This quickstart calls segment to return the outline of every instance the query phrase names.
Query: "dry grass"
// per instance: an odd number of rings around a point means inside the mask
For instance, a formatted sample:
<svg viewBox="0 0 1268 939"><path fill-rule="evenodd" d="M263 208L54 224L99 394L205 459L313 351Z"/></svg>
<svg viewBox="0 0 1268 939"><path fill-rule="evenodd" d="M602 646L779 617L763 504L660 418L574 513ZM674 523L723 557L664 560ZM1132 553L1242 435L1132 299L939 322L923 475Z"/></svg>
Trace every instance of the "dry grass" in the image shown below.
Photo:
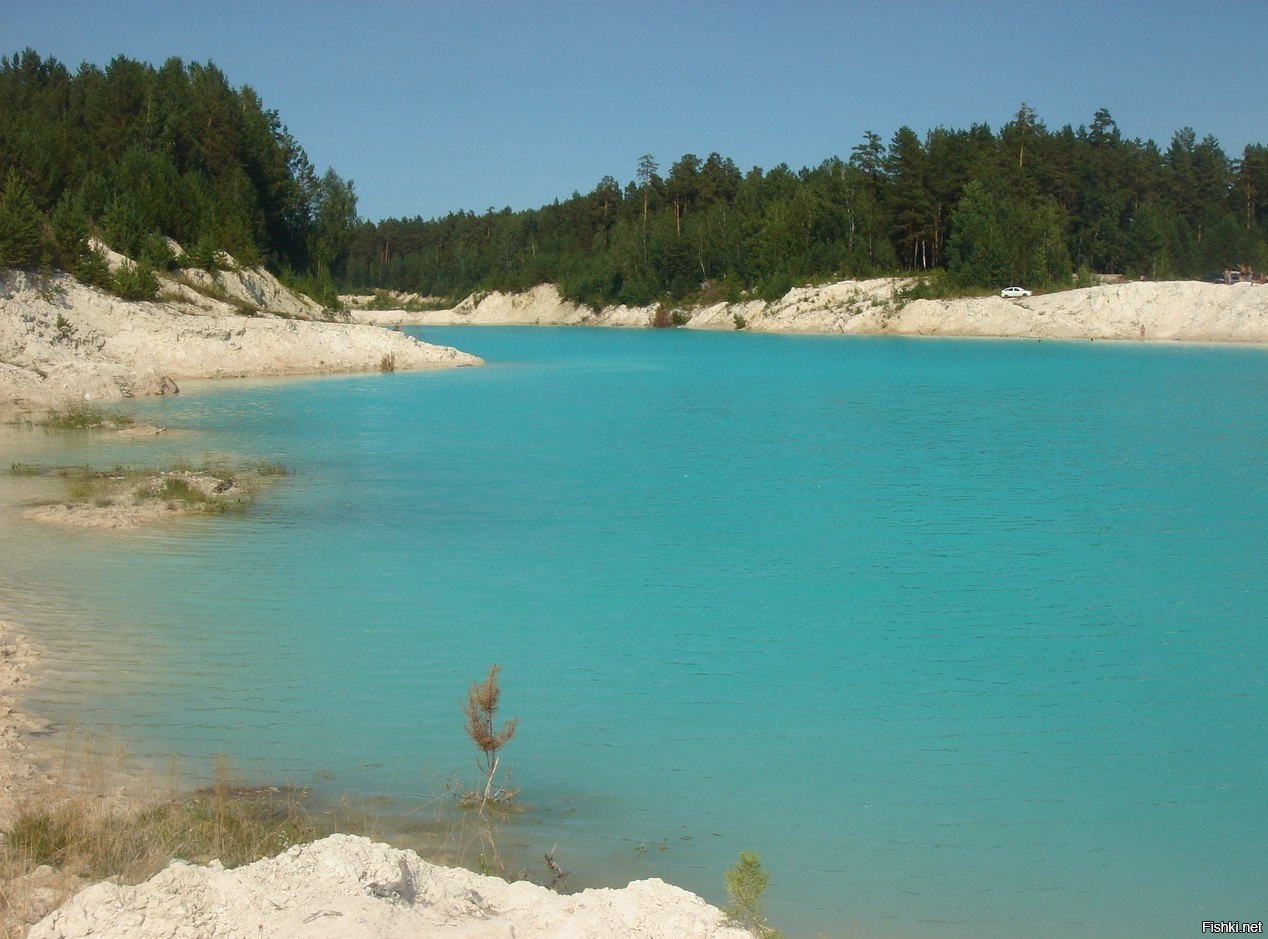
<svg viewBox="0 0 1268 939"><path fill-rule="evenodd" d="M180 797L137 797L121 801L111 780L119 770L104 771L102 761L89 759L74 783L62 783L18 806L0 844L0 937L23 937L30 925L61 904L84 884L108 878L126 884L143 882L176 858L203 864L215 859L230 868L279 853L294 844L315 840L324 834L303 806L306 791L288 787L248 787L235 781L227 762L218 762L210 785Z"/></svg>

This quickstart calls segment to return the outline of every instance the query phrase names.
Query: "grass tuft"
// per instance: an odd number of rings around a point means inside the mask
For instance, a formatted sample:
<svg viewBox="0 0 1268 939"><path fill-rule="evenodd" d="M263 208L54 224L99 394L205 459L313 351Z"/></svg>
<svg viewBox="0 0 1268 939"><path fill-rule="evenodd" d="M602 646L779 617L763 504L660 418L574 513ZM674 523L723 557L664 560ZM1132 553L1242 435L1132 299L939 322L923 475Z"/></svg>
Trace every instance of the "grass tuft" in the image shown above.
<svg viewBox="0 0 1268 939"><path fill-rule="evenodd" d="M88 466L41 471L33 467L29 473L44 472L61 476L66 482L65 505L72 507L113 507L124 512L161 504L169 510L191 514L213 514L246 509L267 482L267 478L290 475L287 467L279 461L259 461L235 466L204 464L197 468L187 461L177 460L162 469L132 468L119 464L108 471L98 470ZM19 464L14 464L12 471L20 475Z"/></svg>
<svg viewBox="0 0 1268 939"><path fill-rule="evenodd" d="M57 429L67 429L74 430L99 428L104 425L106 418L102 410L86 405L74 405L64 410L52 411L44 422L45 426Z"/></svg>
<svg viewBox="0 0 1268 939"><path fill-rule="evenodd" d="M184 796L121 806L100 779L85 785L62 784L19 807L5 831L0 848L0 936L24 936L26 924L45 914L49 902L61 904L84 882L111 879L124 884L137 884L153 876L175 858L203 865L216 858L227 868L240 866L327 835L304 808L308 790L285 786L245 787L235 780L226 760L217 762L211 785ZM37 880L47 885L51 877L45 867L55 869L54 896L35 903L25 885Z"/></svg>
<svg viewBox="0 0 1268 939"><path fill-rule="evenodd" d="M56 429L71 430L94 429L106 426L125 427L133 425L136 420L130 415L110 414L99 408L85 404L74 404L63 410L51 411L43 422L44 426Z"/></svg>
<svg viewBox="0 0 1268 939"><path fill-rule="evenodd" d="M286 465L279 461L271 460L260 460L253 464L252 468L257 476L263 477L276 476L285 476L290 475L290 471Z"/></svg>

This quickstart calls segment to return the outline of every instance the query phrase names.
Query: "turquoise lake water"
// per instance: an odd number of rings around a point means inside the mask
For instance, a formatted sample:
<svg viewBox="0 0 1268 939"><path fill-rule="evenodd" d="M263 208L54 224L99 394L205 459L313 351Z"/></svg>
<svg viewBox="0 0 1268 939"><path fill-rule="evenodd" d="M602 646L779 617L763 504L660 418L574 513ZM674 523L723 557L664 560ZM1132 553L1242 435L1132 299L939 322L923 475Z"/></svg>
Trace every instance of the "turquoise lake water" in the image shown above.
<svg viewBox="0 0 1268 939"><path fill-rule="evenodd" d="M129 404L132 414L185 430L135 442L107 434L18 433L10 461L141 465L222 455L281 460L291 469L247 516L184 520L123 535L9 522L0 570L0 613L26 625L50 650L29 708L88 729L104 728L156 764L174 753L192 765L223 752L256 781L286 780L372 806L398 841L435 812L446 778L472 779L473 755L458 706L469 682L501 663L504 715L522 722L504 757L527 809L503 831L506 855L534 863L554 846L574 888L656 875L725 904L722 874L742 850L756 850L772 876L766 912L788 937L1047 937L1200 935L1203 920L1264 920L1268 897L1268 349L1120 344L777 336L669 331L427 328L424 337L485 356L488 367L447 372L214 384L172 399ZM35 498L46 481L0 475L0 496Z"/></svg>

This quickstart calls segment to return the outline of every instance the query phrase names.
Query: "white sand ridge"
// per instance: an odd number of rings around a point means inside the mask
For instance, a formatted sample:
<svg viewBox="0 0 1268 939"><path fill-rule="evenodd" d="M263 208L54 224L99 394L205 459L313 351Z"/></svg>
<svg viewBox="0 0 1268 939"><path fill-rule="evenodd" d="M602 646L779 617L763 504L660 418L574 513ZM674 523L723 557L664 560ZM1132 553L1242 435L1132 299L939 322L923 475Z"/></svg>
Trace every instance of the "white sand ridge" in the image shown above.
<svg viewBox="0 0 1268 939"><path fill-rule="evenodd" d="M481 364L478 358L453 349L426 344L395 331L341 321L308 298L295 294L263 270L228 270L214 276L200 271L184 272L189 283L201 284L212 296L172 279L160 279L160 301L125 301L62 274L44 276L18 271L0 272L0 402L16 408L39 410L65 406L68 401L107 401L125 397L175 392L181 379L412 370Z"/></svg>
<svg viewBox="0 0 1268 939"><path fill-rule="evenodd" d="M904 300L901 290L914 279L887 277L794 288L776 301L749 300L668 310L684 328L734 330L740 324L749 331L905 335L1212 342L1268 342L1268 286L1245 284L1226 285L1184 281L1110 283L1007 301L997 296L942 300ZM474 295L451 309L419 312L353 310L352 317L364 323L440 325L578 325L648 327L660 312L658 306L609 306L597 312L562 298L555 286L541 285L523 293Z"/></svg>

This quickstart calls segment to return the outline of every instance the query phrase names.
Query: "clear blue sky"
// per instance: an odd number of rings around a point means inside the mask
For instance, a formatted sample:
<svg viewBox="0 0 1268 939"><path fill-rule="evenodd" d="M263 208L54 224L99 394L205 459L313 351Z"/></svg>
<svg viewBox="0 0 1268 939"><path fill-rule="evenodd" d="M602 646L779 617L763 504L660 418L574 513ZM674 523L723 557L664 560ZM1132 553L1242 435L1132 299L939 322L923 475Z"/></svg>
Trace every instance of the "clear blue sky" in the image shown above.
<svg viewBox="0 0 1268 939"><path fill-rule="evenodd" d="M1249 143L1268 143L1268 2L1104 1L1093 3L969 0L722 2L510 0L203 1L0 0L0 52L9 55L29 46L74 68L84 60L103 66L118 53L158 65L171 56L219 65L234 86L251 85L304 147L320 173L328 166L355 182L362 217L438 216L454 210L534 207L592 189L605 174L630 182L639 156L649 152L667 169L684 153L728 155L744 170L786 162L795 169L848 153L868 129L888 140L905 123L921 134L933 126L1003 125L1026 101L1050 129L1090 124L1097 108L1108 108L1125 136L1152 139L1165 149L1174 131L1186 126L1216 137L1233 158Z"/></svg>

